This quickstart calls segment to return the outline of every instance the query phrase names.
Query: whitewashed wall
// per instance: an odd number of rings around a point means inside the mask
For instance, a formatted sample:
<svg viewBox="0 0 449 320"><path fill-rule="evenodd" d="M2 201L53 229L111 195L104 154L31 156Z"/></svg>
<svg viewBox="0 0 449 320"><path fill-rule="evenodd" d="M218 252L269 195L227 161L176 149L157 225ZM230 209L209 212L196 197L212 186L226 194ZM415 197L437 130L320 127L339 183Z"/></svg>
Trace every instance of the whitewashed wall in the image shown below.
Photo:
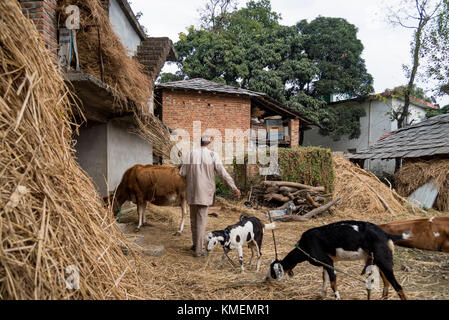
<svg viewBox="0 0 449 320"><path fill-rule="evenodd" d="M137 32L136 32L118 3L117 0L111 0L109 7L109 18L114 30L119 37L121 41L129 51L127 55L134 56L137 51L137 47L141 44L141 40Z"/></svg>
<svg viewBox="0 0 449 320"><path fill-rule="evenodd" d="M153 164L153 153L152 146L138 136L129 132L128 126L124 123L116 121L110 121L107 126L107 157L108 187L109 191L113 190L118 186L125 171L129 168L137 164L147 165L148 164Z"/></svg>
<svg viewBox="0 0 449 320"><path fill-rule="evenodd" d="M340 141L335 141L330 137L320 135L318 127L313 127L313 129L306 131L304 137L304 146L321 146L339 152L360 151L366 149L376 143L383 136L393 131L397 130L397 122L391 120L388 114L393 108L397 108L404 102L396 99L388 99L386 102L377 100L367 101L361 104L365 110L366 116L360 119L361 134L359 138L350 140L347 136L342 137ZM393 160L388 161L380 160L365 161L365 168L370 170L376 173L380 173L384 172L393 173L395 168L395 164ZM421 122L425 117L425 110L419 106L411 105L410 110L411 114L408 119L408 124L414 118L413 124ZM352 102L347 105L348 109L355 104Z"/></svg>

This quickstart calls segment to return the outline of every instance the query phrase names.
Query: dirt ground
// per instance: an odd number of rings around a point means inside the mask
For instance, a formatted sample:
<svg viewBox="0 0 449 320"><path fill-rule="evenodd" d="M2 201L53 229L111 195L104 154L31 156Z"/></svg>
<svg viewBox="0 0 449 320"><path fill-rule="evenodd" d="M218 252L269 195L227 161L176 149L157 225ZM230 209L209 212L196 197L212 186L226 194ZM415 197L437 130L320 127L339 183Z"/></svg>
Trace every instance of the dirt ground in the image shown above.
<svg viewBox="0 0 449 320"><path fill-rule="evenodd" d="M216 268L222 256L222 250L218 246L205 258L193 258L189 249L192 244L191 237L189 216L187 216L184 232L181 236L174 236L181 221L181 212L180 208L150 206L147 210L148 224L138 234L132 233L138 220L134 210L122 218L121 222L127 224L130 236L144 237L144 245L164 245L165 251L161 258L142 255L143 263L148 267L140 269L147 289L154 299L183 299L187 300L198 299L242 300L249 299L313 300L318 298L322 285L322 268L314 267L306 262L298 265L294 271L296 275L292 278L287 277L280 282L264 282L269 263L275 258L272 232L265 233L262 249L262 265L259 274L255 270L255 266L250 267L246 266L246 273L242 274L226 261L222 269ZM394 258L396 278L403 287L409 299L422 300L449 300L449 254L396 247ZM337 211L333 216L328 214L307 222L278 223L275 232L279 257L283 258L292 249L303 232L311 228L342 220L364 220L362 214L353 216ZM338 272L337 281L342 300L366 300L365 284ZM209 208L209 212L219 213L219 218L209 217L207 231L220 230L238 221L240 212L227 206ZM363 265L362 261L336 263L336 268L364 280L360 275ZM404 215L397 217L386 216L365 220L375 223L381 223L415 217L424 217L420 215ZM372 299L380 299L383 285L380 280L380 290L372 292ZM251 253L249 248L244 248L244 261L248 264ZM263 221L269 222L262 210L253 212ZM398 300L397 294L390 288L389 300ZM231 252L230 257L238 264L237 252ZM332 290L328 288L328 299L333 299Z"/></svg>

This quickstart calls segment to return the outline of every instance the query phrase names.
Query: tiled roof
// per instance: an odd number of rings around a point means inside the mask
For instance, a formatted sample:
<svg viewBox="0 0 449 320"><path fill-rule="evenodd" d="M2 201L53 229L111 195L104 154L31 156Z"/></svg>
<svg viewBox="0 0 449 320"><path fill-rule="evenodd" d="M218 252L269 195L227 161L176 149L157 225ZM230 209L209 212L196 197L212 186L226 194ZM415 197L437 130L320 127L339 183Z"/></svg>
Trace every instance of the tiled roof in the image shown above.
<svg viewBox="0 0 449 320"><path fill-rule="evenodd" d="M336 106L342 104L346 104L351 102L356 103L354 102L358 102L360 103L367 100L368 99L374 100L378 99L379 95L385 98L390 98L392 95L392 93L387 91L379 94L372 94L367 96L361 97L359 97L343 100L327 103L331 106ZM438 110L439 108L438 106L423 100L419 98L414 97L410 97L410 103L425 109L433 109ZM405 99L401 96L396 96L396 98L403 100Z"/></svg>
<svg viewBox="0 0 449 320"><path fill-rule="evenodd" d="M368 149L359 152L350 156L351 159L382 159L405 158L416 158L436 155L449 154L449 113L431 118L418 124L401 129L390 134L382 138L375 145Z"/></svg>
<svg viewBox="0 0 449 320"><path fill-rule="evenodd" d="M220 84L215 82L199 78L194 79L163 83L156 85L156 88L167 88L182 89L199 91L220 93L235 94L239 94L249 96L265 96L265 94L256 92L227 85Z"/></svg>

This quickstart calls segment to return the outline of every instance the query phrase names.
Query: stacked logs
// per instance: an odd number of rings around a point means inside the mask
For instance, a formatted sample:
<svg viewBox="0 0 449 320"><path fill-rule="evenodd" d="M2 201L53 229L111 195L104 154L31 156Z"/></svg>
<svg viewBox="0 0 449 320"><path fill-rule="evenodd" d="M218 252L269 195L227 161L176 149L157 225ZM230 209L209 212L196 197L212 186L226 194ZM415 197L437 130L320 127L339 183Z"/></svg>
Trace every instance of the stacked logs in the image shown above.
<svg viewBox="0 0 449 320"><path fill-rule="evenodd" d="M285 210L292 207L292 210L287 210L289 215L277 219L283 221L304 221L328 211L333 214L334 206L341 203L341 199L332 201L332 195L325 193L325 187L315 187L299 183L283 181L264 181L253 188L253 194L256 199L261 202L270 207L276 207L276 210Z"/></svg>

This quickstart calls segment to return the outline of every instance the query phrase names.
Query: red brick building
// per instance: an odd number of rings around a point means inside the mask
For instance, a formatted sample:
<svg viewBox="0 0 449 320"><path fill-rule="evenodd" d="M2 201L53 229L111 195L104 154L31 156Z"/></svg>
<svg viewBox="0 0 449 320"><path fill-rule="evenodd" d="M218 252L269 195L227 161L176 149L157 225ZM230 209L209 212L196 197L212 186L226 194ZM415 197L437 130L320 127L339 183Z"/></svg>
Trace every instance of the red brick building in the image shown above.
<svg viewBox="0 0 449 320"><path fill-rule="evenodd" d="M159 84L155 88L155 114L169 127L173 130L182 129L188 132L190 137L194 136L193 121L201 121L201 131L196 136L203 134L207 129L218 129L224 139L227 129L240 129L244 131L251 129L273 129L278 131L277 139L280 147L297 147L300 143L301 130L313 123L298 112L287 107L272 99L265 94L220 84L202 79L193 79Z"/></svg>

